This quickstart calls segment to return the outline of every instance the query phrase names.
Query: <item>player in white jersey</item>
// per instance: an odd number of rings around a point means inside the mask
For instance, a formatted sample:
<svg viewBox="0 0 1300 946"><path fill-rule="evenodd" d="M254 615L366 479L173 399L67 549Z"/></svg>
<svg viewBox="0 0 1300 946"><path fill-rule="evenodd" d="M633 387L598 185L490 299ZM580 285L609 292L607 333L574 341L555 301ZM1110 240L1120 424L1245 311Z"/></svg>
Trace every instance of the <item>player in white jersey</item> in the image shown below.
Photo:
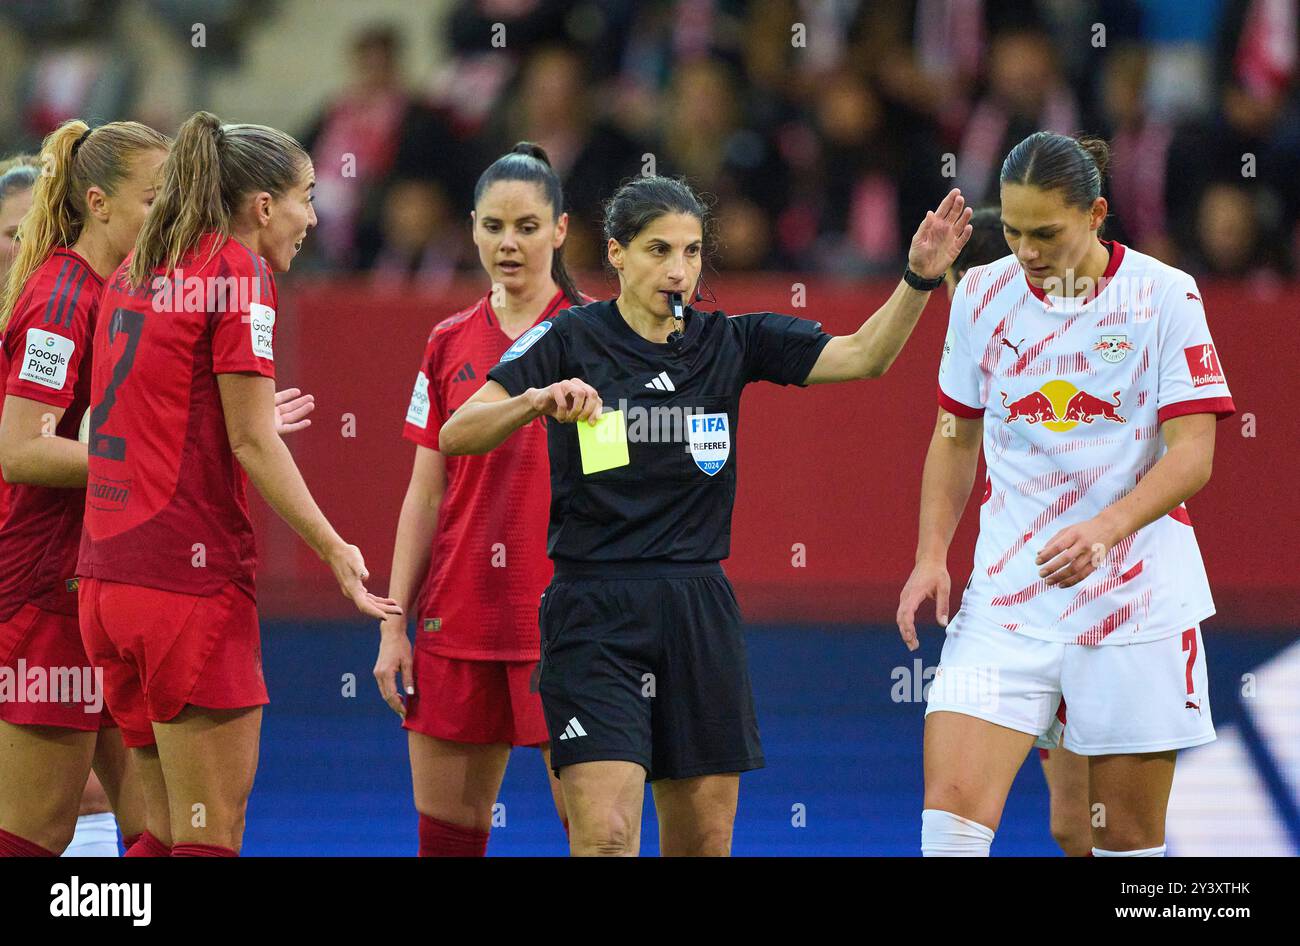
<svg viewBox="0 0 1300 946"><path fill-rule="evenodd" d="M1105 142L1038 132L1012 149L1001 171L1002 222L1013 255L967 272L954 297L939 373L939 416L925 464L916 566L901 596L897 622L906 644L916 649L915 612L931 596L947 636L927 705L922 850L926 855L987 855L1011 782L1035 739L1056 730L1062 698L1069 706L1063 746L1088 758L1094 855L1163 855L1165 815L1177 751L1214 740L1200 623L1215 611L1185 501L1209 481L1216 421L1234 412L1195 281L1185 273L1098 235L1108 209L1099 189L1108 154ZM952 622L948 623L947 549L974 479L982 439L987 465L973 573Z"/></svg>
<svg viewBox="0 0 1300 946"><path fill-rule="evenodd" d="M1088 759L1059 745L1060 733L1054 731L1039 740L1038 751L1050 797L1050 828L1053 838L1067 856L1088 856L1091 852L1091 822L1088 798ZM976 209L971 219L972 234L946 276L945 283L950 306L961 279L968 270L1004 258L1007 249L999 206ZM1062 726L1065 718L1065 705L1063 701L1057 713Z"/></svg>

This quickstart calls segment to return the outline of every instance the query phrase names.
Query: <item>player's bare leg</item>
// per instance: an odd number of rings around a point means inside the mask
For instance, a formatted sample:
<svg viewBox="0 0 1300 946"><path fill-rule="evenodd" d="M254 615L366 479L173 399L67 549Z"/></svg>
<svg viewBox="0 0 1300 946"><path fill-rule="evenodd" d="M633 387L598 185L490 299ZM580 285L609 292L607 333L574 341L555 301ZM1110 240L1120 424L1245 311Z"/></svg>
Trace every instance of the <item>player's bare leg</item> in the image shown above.
<svg viewBox="0 0 1300 946"><path fill-rule="evenodd" d="M123 744L120 729L100 729L96 743L91 772L82 799L81 814L113 811L122 837L132 837L141 833L145 827L145 807L143 791L127 750ZM88 808L91 803L97 807Z"/></svg>
<svg viewBox="0 0 1300 946"><path fill-rule="evenodd" d="M170 808L172 845L193 844L206 845L238 852L242 845L247 801L251 792L258 760L261 706L223 711L191 706L186 706L170 723L152 723Z"/></svg>
<svg viewBox="0 0 1300 946"><path fill-rule="evenodd" d="M88 815L110 813L112 809L112 804L102 783L95 772L92 762L92 768L83 791L78 814L79 817ZM95 753L98 755L98 745Z"/></svg>
<svg viewBox="0 0 1300 946"><path fill-rule="evenodd" d="M1067 856L1088 856L1092 847L1092 835L1089 800L1089 759L1062 748L1054 748L1041 760L1050 795L1050 821L1053 838Z"/></svg>
<svg viewBox="0 0 1300 946"><path fill-rule="evenodd" d="M936 711L925 716L924 755L925 808L944 811L975 822L995 831L998 826L1009 789L1036 737L971 716L947 711Z"/></svg>
<svg viewBox="0 0 1300 946"><path fill-rule="evenodd" d="M568 818L564 802L562 785L559 779L555 774L551 766L551 755L549 742L539 747L541 752L554 804L561 823L568 830Z"/></svg>
<svg viewBox="0 0 1300 946"><path fill-rule="evenodd" d="M472 829L486 833L491 829L492 813L509 760L511 748L507 743L472 744L443 740L408 730L408 747L411 765L415 807L419 813L444 823Z"/></svg>
<svg viewBox="0 0 1300 946"><path fill-rule="evenodd" d="M1097 849L1116 852L1146 850L1162 847L1165 843L1165 822L1177 755L1176 751L1155 753L1096 756L1090 758L1090 796L1093 804L1100 804L1099 825L1092 828L1093 843Z"/></svg>
<svg viewBox="0 0 1300 946"><path fill-rule="evenodd" d="M652 788L660 830L660 856L729 856L738 801L739 773L728 773L681 779L666 779L653 782Z"/></svg>
<svg viewBox="0 0 1300 946"><path fill-rule="evenodd" d="M171 818L166 783L156 745L128 749L133 778L138 786L143 807L144 827L160 842L169 848L172 844Z"/></svg>
<svg viewBox="0 0 1300 946"><path fill-rule="evenodd" d="M625 761L595 761L564 766L560 774L564 803L570 826L570 851L573 856L635 856L639 854L641 822L646 771L639 764Z"/></svg>
<svg viewBox="0 0 1300 946"><path fill-rule="evenodd" d="M0 828L57 854L63 851L74 835L81 801L95 748L96 733L49 726L21 726L0 722Z"/></svg>

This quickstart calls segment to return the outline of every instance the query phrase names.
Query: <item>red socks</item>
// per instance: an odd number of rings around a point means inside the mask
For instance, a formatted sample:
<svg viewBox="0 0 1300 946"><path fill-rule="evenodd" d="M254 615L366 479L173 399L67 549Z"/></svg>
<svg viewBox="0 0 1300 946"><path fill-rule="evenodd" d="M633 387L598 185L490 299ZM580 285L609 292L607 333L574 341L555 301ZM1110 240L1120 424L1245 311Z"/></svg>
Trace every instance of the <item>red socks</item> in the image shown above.
<svg viewBox="0 0 1300 946"><path fill-rule="evenodd" d="M449 824L420 813L419 818L419 857L485 857L489 833L472 828Z"/></svg>
<svg viewBox="0 0 1300 946"><path fill-rule="evenodd" d="M0 858L9 857L58 857L56 853L18 836L0 829Z"/></svg>
<svg viewBox="0 0 1300 946"><path fill-rule="evenodd" d="M219 857L234 858L239 856L236 851L226 848L212 845L190 843L186 844L176 844L171 849L170 857Z"/></svg>
<svg viewBox="0 0 1300 946"><path fill-rule="evenodd" d="M130 839L124 839L129 842L124 857L170 857L173 849L165 845L146 829L140 834Z"/></svg>

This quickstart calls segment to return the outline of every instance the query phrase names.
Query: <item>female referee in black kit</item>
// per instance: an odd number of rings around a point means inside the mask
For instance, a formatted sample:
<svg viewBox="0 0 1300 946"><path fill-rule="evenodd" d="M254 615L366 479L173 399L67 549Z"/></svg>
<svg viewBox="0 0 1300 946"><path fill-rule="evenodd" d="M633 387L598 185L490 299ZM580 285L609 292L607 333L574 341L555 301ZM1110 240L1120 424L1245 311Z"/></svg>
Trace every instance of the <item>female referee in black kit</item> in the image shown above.
<svg viewBox="0 0 1300 946"><path fill-rule="evenodd" d="M664 855L729 855L741 772L763 766L736 597L719 564L729 553L730 522L736 487L735 437L742 388L754 380L801 385L880 377L903 347L929 297L968 238L970 211L955 188L923 222L911 242L907 273L887 302L852 336L830 337L813 321L768 312L728 317L682 305L682 296L697 291L704 251L707 210L684 182L650 175L622 185L606 207L607 256L621 284L618 298L565 310L522 335L488 374L488 381L440 429L439 448L446 455L486 453L530 420L547 416L552 492L548 547L556 572L541 601L542 662L540 692L570 824L572 854L637 855L645 780L652 781Z"/></svg>

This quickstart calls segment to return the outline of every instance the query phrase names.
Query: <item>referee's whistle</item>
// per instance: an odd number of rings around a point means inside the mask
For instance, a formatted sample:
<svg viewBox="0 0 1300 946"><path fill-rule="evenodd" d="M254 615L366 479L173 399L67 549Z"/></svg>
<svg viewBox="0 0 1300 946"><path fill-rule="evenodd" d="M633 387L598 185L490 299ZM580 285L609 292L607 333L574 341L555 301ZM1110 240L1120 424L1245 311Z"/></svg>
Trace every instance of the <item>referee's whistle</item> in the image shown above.
<svg viewBox="0 0 1300 946"><path fill-rule="evenodd" d="M679 292L670 293L670 302L672 309L674 319L679 322L683 320L684 316L684 310L683 295Z"/></svg>

